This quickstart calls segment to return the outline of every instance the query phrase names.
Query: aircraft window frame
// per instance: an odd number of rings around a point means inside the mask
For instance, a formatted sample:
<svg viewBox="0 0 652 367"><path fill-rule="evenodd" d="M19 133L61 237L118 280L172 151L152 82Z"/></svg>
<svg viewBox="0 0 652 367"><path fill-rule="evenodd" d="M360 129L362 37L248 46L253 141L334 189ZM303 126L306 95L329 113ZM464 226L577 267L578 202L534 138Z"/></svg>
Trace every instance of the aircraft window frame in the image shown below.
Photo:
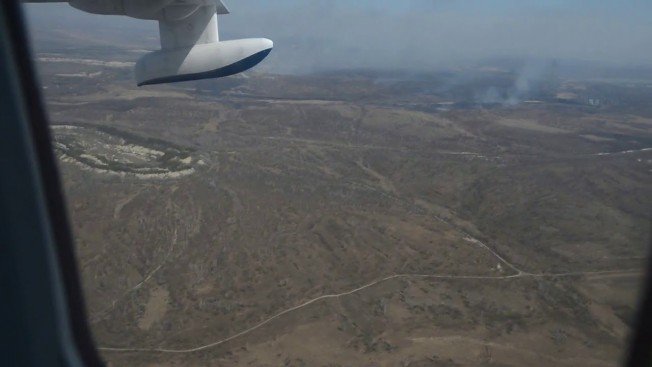
<svg viewBox="0 0 652 367"><path fill-rule="evenodd" d="M10 81L4 80L3 99L7 93L12 93L16 103L13 108L24 113L15 115L7 110L2 112L3 117L13 117L12 123L22 125L22 130L28 132L23 145L31 149L33 167L26 167L25 171L32 171L36 173L35 182L25 182L6 186L17 187L16 191L31 184L35 188L31 194L45 212L45 218L34 217L34 223L42 219L46 222L41 227L33 226L30 230L39 231L43 240L39 245L53 253L53 269L49 269L50 279L39 278L33 281L43 289L50 289L54 295L55 301L60 300L67 309L67 315L55 315L56 334L70 337L62 340L51 340L52 345L30 345L30 350L37 352L46 347L54 347L59 349L59 364L72 366L76 365L95 366L104 365L95 346L88 324L68 216L57 164L52 145L47 115L43 104L26 30L23 14L22 4L17 0L8 0L1 3L2 29L3 44L8 46L4 53L7 57L0 65L7 70L14 69L16 85L12 85ZM15 280L13 275L5 274L8 279L3 279L3 284L20 285ZM34 307L44 313L55 305L41 304ZM11 217L10 207L0 208L7 217ZM5 175L4 180L11 182L13 175ZM42 315L28 314L24 317L38 318ZM26 244L14 243L8 245L18 247ZM38 332L35 330L26 330L26 334ZM12 335L5 335L6 339L11 340ZM68 345L68 341L72 341L73 345ZM25 224L24 231L29 228ZM11 329L3 332L10 333Z"/></svg>
<svg viewBox="0 0 652 367"><path fill-rule="evenodd" d="M17 68L17 77L22 88L17 96L25 107L27 124L30 133L29 140L36 153L35 159L38 172L38 179L43 190L44 204L47 213L56 260L60 270L63 293L68 308L67 312L74 343L84 365L89 366L103 366L89 329L77 265L74 253L73 239L59 172L52 145L47 116L42 99L32 60L23 20L21 5L18 0L6 0L1 3L6 22L3 31L4 37L10 39L13 50L14 63ZM635 328L630 339L628 356L625 365L632 366L652 365L652 298L652 257L648 256L648 263L644 291L639 302ZM2 178L9 181L12 175L6 175Z"/></svg>

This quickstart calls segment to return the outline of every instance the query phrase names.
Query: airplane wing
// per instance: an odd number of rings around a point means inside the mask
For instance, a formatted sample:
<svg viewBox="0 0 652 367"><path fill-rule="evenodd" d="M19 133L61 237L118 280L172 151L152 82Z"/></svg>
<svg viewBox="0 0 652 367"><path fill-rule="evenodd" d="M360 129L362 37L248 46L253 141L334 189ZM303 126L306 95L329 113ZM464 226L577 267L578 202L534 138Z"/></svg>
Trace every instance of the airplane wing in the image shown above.
<svg viewBox="0 0 652 367"><path fill-rule="evenodd" d="M220 41L218 29L218 15L230 14L222 0L68 0L71 6L89 13L111 15L124 15L140 19L157 20L159 24L161 50L146 54L137 62L135 74L138 85L165 83L227 76L242 72L256 65L266 57L273 47L272 41L264 38L258 38L224 41ZM61 2L56 0L22 0L26 2Z"/></svg>
<svg viewBox="0 0 652 367"><path fill-rule="evenodd" d="M252 67L262 61L272 49L273 43L266 39L248 39L229 41L220 41L218 29L218 15L230 13L221 0L172 0L161 9L158 16L161 46L161 50L143 56L136 64L136 77L138 85L154 84L222 77L239 73Z"/></svg>

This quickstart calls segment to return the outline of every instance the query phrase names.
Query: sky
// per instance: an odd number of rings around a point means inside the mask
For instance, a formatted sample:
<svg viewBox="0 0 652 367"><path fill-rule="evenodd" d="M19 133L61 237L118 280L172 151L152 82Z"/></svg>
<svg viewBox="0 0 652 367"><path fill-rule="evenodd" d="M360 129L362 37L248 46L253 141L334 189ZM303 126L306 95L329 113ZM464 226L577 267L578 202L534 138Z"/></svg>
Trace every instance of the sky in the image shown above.
<svg viewBox="0 0 652 367"><path fill-rule="evenodd" d="M274 72L308 72L330 70L371 68L378 69L429 70L455 67L462 64L497 58L545 59L589 61L612 65L637 66L652 66L652 1L646 0L549 0L543 1L523 0L317 0L225 0L231 14L219 17L221 39L267 37L275 41L275 48L268 61ZM83 13L66 5L32 4L27 7L34 37L58 37L63 34L119 46L156 48L158 44L158 30L156 22L109 16L100 16Z"/></svg>

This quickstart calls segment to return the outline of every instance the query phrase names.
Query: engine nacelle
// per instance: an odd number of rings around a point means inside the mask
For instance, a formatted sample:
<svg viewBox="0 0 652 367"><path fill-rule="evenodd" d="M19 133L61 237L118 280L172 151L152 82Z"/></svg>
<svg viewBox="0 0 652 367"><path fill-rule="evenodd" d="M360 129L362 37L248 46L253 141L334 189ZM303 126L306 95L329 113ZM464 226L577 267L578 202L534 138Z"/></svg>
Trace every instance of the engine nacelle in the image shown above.
<svg viewBox="0 0 652 367"><path fill-rule="evenodd" d="M271 40L263 38L232 40L213 43L199 44L187 48L165 49L149 53L140 58L136 65L135 75L138 86L154 84L176 82L228 76L247 70L262 61L272 50L274 44Z"/></svg>

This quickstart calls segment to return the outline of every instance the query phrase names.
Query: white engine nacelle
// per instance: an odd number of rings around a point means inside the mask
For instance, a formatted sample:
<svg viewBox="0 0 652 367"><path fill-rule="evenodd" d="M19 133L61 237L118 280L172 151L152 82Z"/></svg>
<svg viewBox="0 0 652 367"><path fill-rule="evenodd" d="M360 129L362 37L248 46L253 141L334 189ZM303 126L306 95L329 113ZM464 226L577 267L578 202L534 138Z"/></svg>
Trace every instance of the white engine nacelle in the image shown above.
<svg viewBox="0 0 652 367"><path fill-rule="evenodd" d="M191 47L156 51L145 55L137 62L135 73L138 86L153 84L174 82L223 77L241 72L250 68L262 61L269 53L273 47L273 41L263 38L223 41L215 43L199 44Z"/></svg>
<svg viewBox="0 0 652 367"><path fill-rule="evenodd" d="M260 38L220 41L218 32L217 15L228 14L228 10L221 0L69 0L70 5L86 12L98 14L123 15L143 19L158 20L161 39L161 50L149 53L140 58L136 65L135 75L138 86L154 84L223 77L242 72L256 65L268 55L273 47L272 40Z"/></svg>

